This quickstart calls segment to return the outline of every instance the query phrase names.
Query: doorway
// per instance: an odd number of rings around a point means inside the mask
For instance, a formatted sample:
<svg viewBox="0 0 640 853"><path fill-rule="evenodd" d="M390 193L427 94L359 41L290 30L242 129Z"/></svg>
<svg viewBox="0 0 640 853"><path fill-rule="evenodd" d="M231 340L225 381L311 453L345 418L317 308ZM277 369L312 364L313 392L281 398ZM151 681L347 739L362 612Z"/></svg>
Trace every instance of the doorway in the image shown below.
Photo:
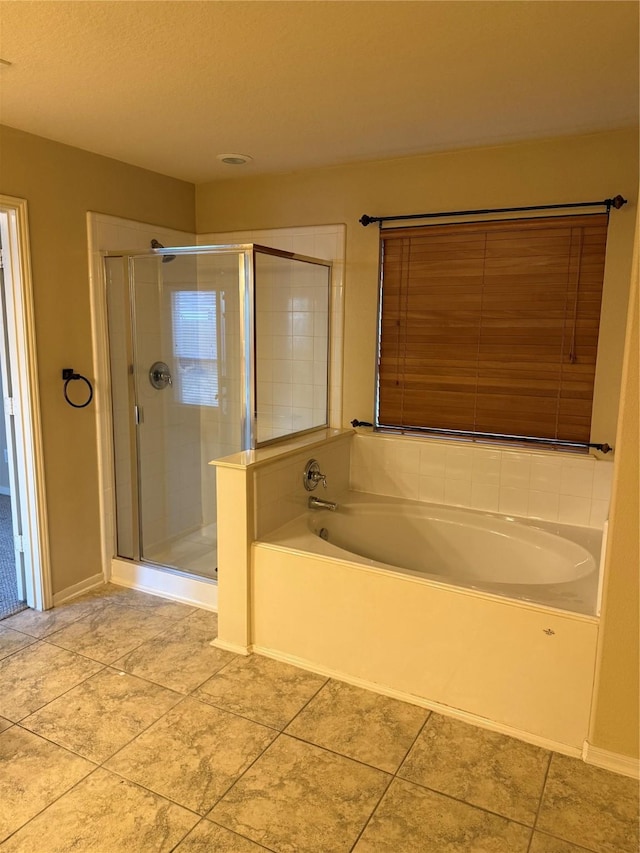
<svg viewBox="0 0 640 853"><path fill-rule="evenodd" d="M20 496L16 473L14 417L11 412L12 402L4 405L0 422L0 620L27 608L25 587L24 558L20 519ZM2 237L0 232L0 391L3 401L12 401L10 354L7 344L7 329Z"/></svg>
<svg viewBox="0 0 640 853"><path fill-rule="evenodd" d="M26 200L0 195L0 387L3 405L0 415L0 620L29 607L41 610L51 606L48 542L46 532L45 499L39 405L36 387L36 361L32 290L29 257Z"/></svg>

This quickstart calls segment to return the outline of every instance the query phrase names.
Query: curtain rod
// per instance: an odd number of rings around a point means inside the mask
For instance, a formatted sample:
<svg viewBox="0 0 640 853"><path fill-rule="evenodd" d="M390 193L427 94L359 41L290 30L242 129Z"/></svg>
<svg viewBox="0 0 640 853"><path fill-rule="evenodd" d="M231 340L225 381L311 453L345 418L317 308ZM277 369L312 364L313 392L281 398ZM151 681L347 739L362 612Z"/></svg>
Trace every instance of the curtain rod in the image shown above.
<svg viewBox="0 0 640 853"><path fill-rule="evenodd" d="M365 227L371 223L377 222L381 225L385 222L394 221L436 218L466 215L481 215L486 214L519 212L576 208L604 206L608 214L611 208L619 209L628 202L621 194L614 197L600 201L531 206L507 208L471 210L453 211L380 217L374 217L364 214L358 221Z"/></svg>
<svg viewBox="0 0 640 853"><path fill-rule="evenodd" d="M429 427L407 426L388 424L375 424L355 419L350 422L353 427L373 427L375 432L391 434L435 434L445 438L451 436L500 441L510 441L522 443L542 444L570 448L594 448L605 454L612 451L613 447L606 443L581 442L562 439L552 439L539 437L452 429Z"/></svg>

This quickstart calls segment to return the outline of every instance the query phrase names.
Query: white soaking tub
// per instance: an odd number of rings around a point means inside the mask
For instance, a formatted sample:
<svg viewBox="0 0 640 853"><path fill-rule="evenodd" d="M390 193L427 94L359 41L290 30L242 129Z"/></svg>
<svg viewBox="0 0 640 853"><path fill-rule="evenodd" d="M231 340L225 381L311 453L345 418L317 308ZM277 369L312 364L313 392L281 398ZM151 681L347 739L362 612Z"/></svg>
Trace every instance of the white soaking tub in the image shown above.
<svg viewBox="0 0 640 853"><path fill-rule="evenodd" d="M598 568L602 534L600 530L505 516L463 508L435 505L349 491L338 502L338 511L313 510L273 532L264 541L301 551L407 574L434 581L588 615L597 614Z"/></svg>
<svg viewBox="0 0 640 853"><path fill-rule="evenodd" d="M252 544L248 599L251 648L256 652L465 720L552 749L579 756L588 730L598 635L597 602L600 531L353 492L338 497L338 511L312 510Z"/></svg>

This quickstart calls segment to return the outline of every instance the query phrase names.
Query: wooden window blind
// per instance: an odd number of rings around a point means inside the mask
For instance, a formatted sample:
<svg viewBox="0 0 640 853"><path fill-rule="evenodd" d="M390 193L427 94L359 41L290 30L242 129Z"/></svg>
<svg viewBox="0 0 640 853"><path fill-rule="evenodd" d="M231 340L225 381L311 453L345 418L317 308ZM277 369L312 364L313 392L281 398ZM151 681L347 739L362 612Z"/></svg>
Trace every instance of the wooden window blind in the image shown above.
<svg viewBox="0 0 640 853"><path fill-rule="evenodd" d="M600 214L381 230L382 273L377 426L424 428L583 442L589 441L608 218Z"/></svg>

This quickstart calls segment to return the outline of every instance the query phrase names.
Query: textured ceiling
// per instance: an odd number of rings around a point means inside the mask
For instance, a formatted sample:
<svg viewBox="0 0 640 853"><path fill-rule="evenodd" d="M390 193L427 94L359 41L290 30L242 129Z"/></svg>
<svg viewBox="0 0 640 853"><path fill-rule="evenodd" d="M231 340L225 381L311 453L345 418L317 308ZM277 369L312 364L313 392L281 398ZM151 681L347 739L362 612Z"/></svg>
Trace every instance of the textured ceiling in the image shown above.
<svg viewBox="0 0 640 853"><path fill-rule="evenodd" d="M0 70L0 122L10 126L193 182L479 145L627 126L638 123L638 3L565 0L438 2L359 2L312 0L308 2L188 2L125 2L76 2L0 0L0 56L13 64ZM236 168L218 164L216 153L241 152L254 156L253 164Z"/></svg>

